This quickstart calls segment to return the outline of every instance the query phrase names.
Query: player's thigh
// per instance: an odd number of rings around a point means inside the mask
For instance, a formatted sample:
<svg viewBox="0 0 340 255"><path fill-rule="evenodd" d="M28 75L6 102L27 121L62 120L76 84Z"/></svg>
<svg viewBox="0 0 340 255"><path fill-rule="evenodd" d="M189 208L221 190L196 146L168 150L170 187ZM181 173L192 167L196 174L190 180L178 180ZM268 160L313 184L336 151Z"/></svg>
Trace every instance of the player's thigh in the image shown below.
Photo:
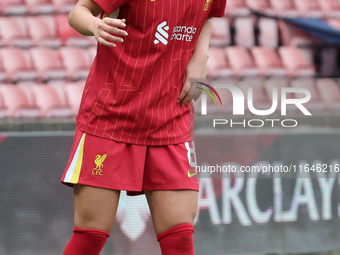
<svg viewBox="0 0 340 255"><path fill-rule="evenodd" d="M150 209L155 230L156 234L158 234L170 228L179 224L185 223L189 223L193 224L197 212L198 196L198 192L193 190L178 190L156 191L149 191L145 190L146 197L149 204Z"/></svg>
<svg viewBox="0 0 340 255"><path fill-rule="evenodd" d="M76 227L83 228L103 230L103 231L110 232L114 222L119 201L120 191L93 187L81 185L77 184L78 185L74 185L74 222Z"/></svg>

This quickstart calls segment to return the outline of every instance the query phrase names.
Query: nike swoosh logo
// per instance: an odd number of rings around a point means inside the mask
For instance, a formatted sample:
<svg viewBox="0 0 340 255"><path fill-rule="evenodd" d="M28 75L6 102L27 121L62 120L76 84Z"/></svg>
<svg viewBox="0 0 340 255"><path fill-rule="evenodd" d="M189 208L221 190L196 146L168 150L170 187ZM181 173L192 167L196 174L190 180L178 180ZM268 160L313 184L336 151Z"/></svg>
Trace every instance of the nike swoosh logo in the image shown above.
<svg viewBox="0 0 340 255"><path fill-rule="evenodd" d="M190 178L197 174L197 172L196 172L192 174L190 174L190 170L188 170L188 177Z"/></svg>

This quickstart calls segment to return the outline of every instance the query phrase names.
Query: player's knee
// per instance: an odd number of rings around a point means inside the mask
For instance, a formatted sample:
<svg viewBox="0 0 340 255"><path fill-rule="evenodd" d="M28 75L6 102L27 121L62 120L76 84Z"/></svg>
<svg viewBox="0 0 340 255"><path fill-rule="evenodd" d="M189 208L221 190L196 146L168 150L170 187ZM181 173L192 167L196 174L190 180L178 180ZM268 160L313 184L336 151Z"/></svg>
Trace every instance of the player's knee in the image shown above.
<svg viewBox="0 0 340 255"><path fill-rule="evenodd" d="M194 255L194 245L193 240L194 226L189 223L183 223L166 230L161 233L157 235L157 239L160 245L162 251L162 255L170 255L177 254L190 255Z"/></svg>
<svg viewBox="0 0 340 255"><path fill-rule="evenodd" d="M193 225L196 213L194 214L187 213L186 215L182 215L175 218L176 217L170 218L163 218L163 220L162 221L157 223L158 224L154 224L154 228L155 232L157 235L175 226L182 224L189 224Z"/></svg>
<svg viewBox="0 0 340 255"><path fill-rule="evenodd" d="M95 216L95 215L88 213L84 212L86 213L82 213L75 216L75 221L74 223L76 227L80 228L91 229L95 229L108 232L108 233L111 231L113 223L111 219L100 218Z"/></svg>
<svg viewBox="0 0 340 255"><path fill-rule="evenodd" d="M170 214L166 217L162 217L161 220L157 220L154 224L154 229L156 233L157 234L161 234L160 233L177 225L184 224L194 224L194 222L197 212L197 210L189 209L189 208L185 211L178 211L174 214Z"/></svg>

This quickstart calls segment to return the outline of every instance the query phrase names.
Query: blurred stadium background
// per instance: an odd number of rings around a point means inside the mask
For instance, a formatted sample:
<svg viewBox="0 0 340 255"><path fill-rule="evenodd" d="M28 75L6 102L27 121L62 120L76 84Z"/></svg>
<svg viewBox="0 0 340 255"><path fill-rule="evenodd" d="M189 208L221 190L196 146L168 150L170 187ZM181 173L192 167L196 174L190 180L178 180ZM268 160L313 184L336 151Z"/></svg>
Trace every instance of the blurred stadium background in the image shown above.
<svg viewBox="0 0 340 255"><path fill-rule="evenodd" d="M86 79L96 52L96 40L79 34L68 25L68 13L77 1L71 0L0 0L0 172L2 179L0 186L0 255L49 255L61 254L72 233L73 219L72 190L60 184L59 180L67 162L73 139L75 120ZM213 28L207 74L211 84L235 84L244 92L252 86L254 106L258 109L268 109L271 104L271 89L287 87L307 88L313 96L306 106L314 116L304 116L296 107L289 108L287 118L295 118L299 123L297 128L288 131L281 127L256 129L238 127L211 129L211 118L233 119L231 93L219 89L224 107L213 108L213 101L208 98L209 120L200 115L200 100L196 102L197 157L200 164L232 163L239 165L253 165L263 161L272 164L284 164L323 163L334 166L340 162L339 152L340 136L340 59L339 55L340 35L340 0L228 0L225 16L220 19L213 19ZM228 178L200 178L201 188L195 236L196 255L251 254L338 254L340 250L340 194L338 173L328 176L320 175L282 180L253 176L243 179L226 176ZM144 196L129 198L123 193L118 212L117 221L102 254L149 254L160 254L153 230L148 208ZM278 111L273 114L277 119L282 119ZM254 118L248 111L244 119ZM291 98L301 96L296 93Z"/></svg>

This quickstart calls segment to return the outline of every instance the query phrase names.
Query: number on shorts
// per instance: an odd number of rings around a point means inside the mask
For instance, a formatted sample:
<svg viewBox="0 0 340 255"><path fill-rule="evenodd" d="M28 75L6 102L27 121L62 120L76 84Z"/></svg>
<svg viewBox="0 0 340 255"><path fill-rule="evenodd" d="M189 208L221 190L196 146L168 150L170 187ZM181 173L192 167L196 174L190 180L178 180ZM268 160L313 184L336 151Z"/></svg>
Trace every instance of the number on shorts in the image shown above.
<svg viewBox="0 0 340 255"><path fill-rule="evenodd" d="M187 155L190 167L196 167L197 165L195 149L195 146L194 141L191 141L192 145L192 148L190 147L189 142L185 142L185 146L187 150Z"/></svg>

